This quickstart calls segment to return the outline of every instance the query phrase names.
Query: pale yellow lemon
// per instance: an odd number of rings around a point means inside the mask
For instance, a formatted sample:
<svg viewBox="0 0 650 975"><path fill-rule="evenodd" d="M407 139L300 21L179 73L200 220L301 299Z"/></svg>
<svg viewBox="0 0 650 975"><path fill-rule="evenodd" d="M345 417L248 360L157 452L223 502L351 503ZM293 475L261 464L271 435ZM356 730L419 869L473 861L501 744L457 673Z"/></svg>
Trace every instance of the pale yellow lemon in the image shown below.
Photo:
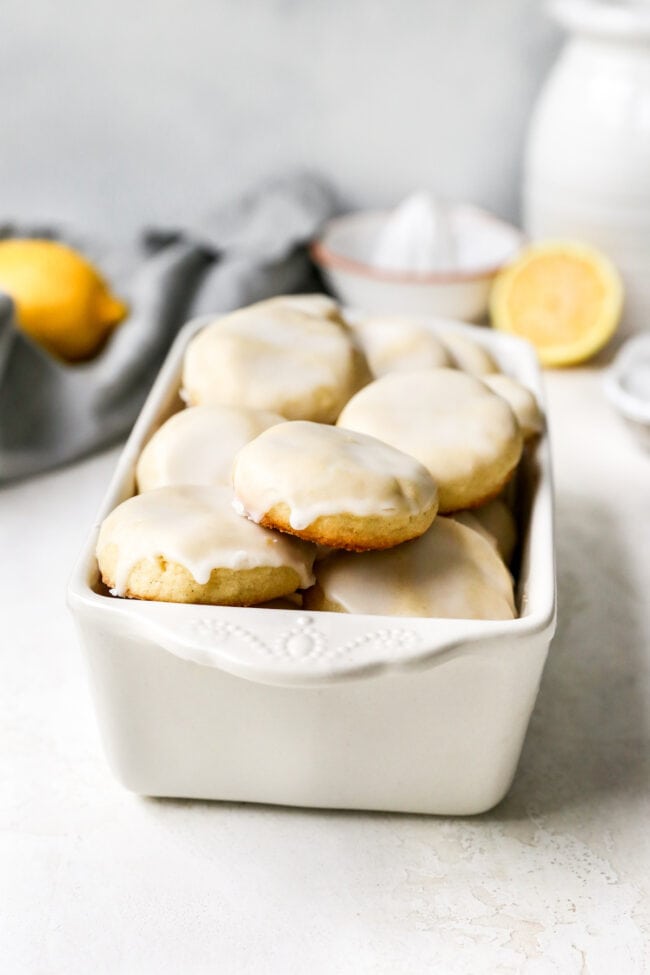
<svg viewBox="0 0 650 975"><path fill-rule="evenodd" d="M490 309L492 324L496 329L527 339L535 346L542 364L549 366L566 366L584 361L601 349L613 335L620 321L623 303L623 287L620 275L609 259L593 247L573 242L553 241L531 245L511 264L498 274L491 292Z"/></svg>

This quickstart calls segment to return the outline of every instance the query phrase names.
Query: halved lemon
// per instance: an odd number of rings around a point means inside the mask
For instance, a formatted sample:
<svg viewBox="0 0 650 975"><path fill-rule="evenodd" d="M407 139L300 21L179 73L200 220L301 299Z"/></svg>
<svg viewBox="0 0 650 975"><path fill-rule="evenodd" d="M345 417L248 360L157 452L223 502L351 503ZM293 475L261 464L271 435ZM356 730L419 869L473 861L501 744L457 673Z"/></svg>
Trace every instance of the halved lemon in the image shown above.
<svg viewBox="0 0 650 975"><path fill-rule="evenodd" d="M497 329L527 339L535 346L542 364L549 366L567 366L585 361L602 348L613 335L619 323L623 305L623 284L619 273L609 259L596 249L581 243L566 241L551 241L529 245L515 261L497 275L490 295L490 310L492 325Z"/></svg>

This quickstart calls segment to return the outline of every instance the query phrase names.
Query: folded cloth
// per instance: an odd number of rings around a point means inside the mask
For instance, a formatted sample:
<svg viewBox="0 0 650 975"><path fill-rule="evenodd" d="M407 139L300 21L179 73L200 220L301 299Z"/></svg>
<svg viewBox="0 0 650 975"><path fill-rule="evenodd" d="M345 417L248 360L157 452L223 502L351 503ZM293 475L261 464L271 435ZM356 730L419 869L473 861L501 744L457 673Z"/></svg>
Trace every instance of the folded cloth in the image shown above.
<svg viewBox="0 0 650 975"><path fill-rule="evenodd" d="M111 277L111 287L129 302L130 315L116 330L103 350L89 363L70 365L55 360L14 326L12 302L0 294L0 482L29 475L72 460L120 439L132 425L173 338L185 320L200 314L220 313L274 294L316 290L319 284L304 246L334 209L334 197L327 186L310 174L299 174L272 180L217 211L201 225L182 230L148 231L134 254L109 254L102 256L101 267L129 266ZM28 232L21 228L19 236L62 236L48 231ZM97 245L81 246L90 257ZM0 230L0 235L17 234L11 227Z"/></svg>

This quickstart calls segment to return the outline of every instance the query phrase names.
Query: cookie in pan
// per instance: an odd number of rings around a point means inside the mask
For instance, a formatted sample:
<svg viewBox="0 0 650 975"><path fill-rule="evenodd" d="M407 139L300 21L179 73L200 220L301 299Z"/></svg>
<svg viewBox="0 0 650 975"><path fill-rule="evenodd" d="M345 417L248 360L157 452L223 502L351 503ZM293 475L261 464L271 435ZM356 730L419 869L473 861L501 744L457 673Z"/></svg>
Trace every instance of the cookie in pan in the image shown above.
<svg viewBox="0 0 650 975"><path fill-rule="evenodd" d="M339 304L331 297L322 293L306 293L302 294L279 295L258 302L247 307L261 309L268 308L272 309L283 308L294 310L319 318L324 318L344 325L344 321Z"/></svg>
<svg viewBox="0 0 650 975"><path fill-rule="evenodd" d="M372 374L377 378L391 372L407 372L453 365L453 359L443 343L422 323L415 318L397 315L366 318L354 326L354 331L360 346L364 352Z"/></svg>
<svg viewBox="0 0 650 975"><path fill-rule="evenodd" d="M146 600L238 606L254 605L288 595L311 584L314 548L301 540L266 529L238 515L232 507L232 490L221 486L174 486L159 488L130 498L117 507L103 522L100 529L96 552L102 579L114 595Z"/></svg>
<svg viewBox="0 0 650 975"><path fill-rule="evenodd" d="M498 495L513 473L521 456L523 440L519 425L509 405L478 379L459 370L442 368L406 373L391 373L377 380L358 392L345 406L337 422L339 426L375 437L418 459L429 471L439 487L439 510L444 513L478 506Z"/></svg>
<svg viewBox="0 0 650 975"><path fill-rule="evenodd" d="M155 432L142 451L136 466L136 482L139 493L164 486L177 485L230 485L232 464L239 449L269 427L286 421L276 413L219 405L190 407L173 415Z"/></svg>
<svg viewBox="0 0 650 975"><path fill-rule="evenodd" d="M304 421L292 421L269 429L241 449L233 464L233 487L238 510L262 525L293 534L321 545L358 551L391 547L421 534L429 527L437 512L437 488L427 469L412 457L372 437L336 427Z"/></svg>
<svg viewBox="0 0 650 975"><path fill-rule="evenodd" d="M544 419L537 400L532 392L520 382L511 377L504 374L494 374L481 377L483 382L487 384L494 392L508 402L518 420L525 442L530 440L541 433L544 427Z"/></svg>
<svg viewBox="0 0 650 975"><path fill-rule="evenodd" d="M345 403L359 386L358 355L345 327L326 317L320 317L285 305L266 302L231 313L214 321L197 334L188 345L183 364L183 394L189 405L229 405L276 412L289 419L304 419L333 424Z"/></svg>
<svg viewBox="0 0 650 975"><path fill-rule="evenodd" d="M428 531L419 538L389 550L356 554L336 552L316 567L316 584L304 594L303 604L306 609L348 613L394 616L505 620L514 618L515 612L512 578L493 546L477 532L449 518L436 518Z"/></svg>
<svg viewBox="0 0 650 975"><path fill-rule="evenodd" d="M506 565L510 564L517 542L517 528L515 519L510 509L501 498L496 498L486 504L468 511L459 511L452 516L455 520L472 528L485 536L498 551Z"/></svg>
<svg viewBox="0 0 650 975"><path fill-rule="evenodd" d="M463 334L452 330L442 330L438 333L440 340L447 350L451 358L453 366L460 370L479 377L494 374L500 371L498 364L492 355L484 346Z"/></svg>
<svg viewBox="0 0 650 975"><path fill-rule="evenodd" d="M352 387L354 392L371 381L373 377L361 344L359 343L356 331L351 329L338 303L328 295L319 293L280 295L267 299L249 307L279 309L284 308L334 322L343 327L353 346L354 372Z"/></svg>

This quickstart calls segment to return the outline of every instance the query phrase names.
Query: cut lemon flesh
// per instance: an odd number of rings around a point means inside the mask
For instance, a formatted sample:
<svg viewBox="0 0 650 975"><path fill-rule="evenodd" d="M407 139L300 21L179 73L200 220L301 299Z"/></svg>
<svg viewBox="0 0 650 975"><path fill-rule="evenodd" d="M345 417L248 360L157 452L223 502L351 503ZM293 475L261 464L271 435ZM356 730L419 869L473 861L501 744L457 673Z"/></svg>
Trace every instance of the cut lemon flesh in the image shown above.
<svg viewBox="0 0 650 975"><path fill-rule="evenodd" d="M491 292L490 309L492 324L497 329L526 339L534 345L543 364L551 366L570 365L584 361L601 349L613 335L620 320L623 302L623 287L619 273L609 259L594 248L571 242L549 242L528 246L516 260L497 275Z"/></svg>

